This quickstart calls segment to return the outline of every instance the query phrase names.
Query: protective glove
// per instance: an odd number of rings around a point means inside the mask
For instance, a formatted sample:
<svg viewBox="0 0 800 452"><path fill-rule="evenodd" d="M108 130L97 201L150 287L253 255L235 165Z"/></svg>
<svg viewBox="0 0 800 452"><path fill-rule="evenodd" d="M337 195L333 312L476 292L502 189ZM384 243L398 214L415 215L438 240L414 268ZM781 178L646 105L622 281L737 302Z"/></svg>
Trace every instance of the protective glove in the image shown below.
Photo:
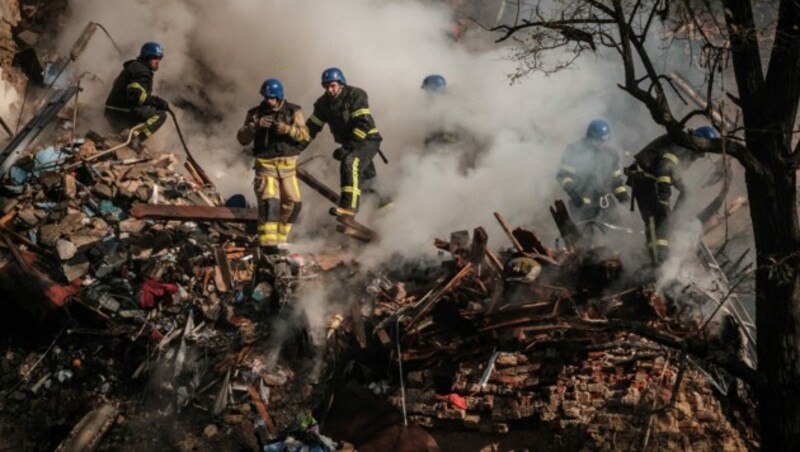
<svg viewBox="0 0 800 452"><path fill-rule="evenodd" d="M347 156L350 152L351 151L343 147L341 147L334 150L333 154L333 158L338 161L343 161Z"/></svg>
<svg viewBox="0 0 800 452"><path fill-rule="evenodd" d="M284 122L278 120L275 124L275 132L281 135L287 135L291 133L292 128L293 127L288 124Z"/></svg>
<svg viewBox="0 0 800 452"><path fill-rule="evenodd" d="M150 96L148 99L147 103L157 109L161 110L165 110L169 109L169 105L167 101L157 96Z"/></svg>
<svg viewBox="0 0 800 452"><path fill-rule="evenodd" d="M274 124L274 120L272 117L268 116L263 116L258 120L258 125L263 128L270 128Z"/></svg>

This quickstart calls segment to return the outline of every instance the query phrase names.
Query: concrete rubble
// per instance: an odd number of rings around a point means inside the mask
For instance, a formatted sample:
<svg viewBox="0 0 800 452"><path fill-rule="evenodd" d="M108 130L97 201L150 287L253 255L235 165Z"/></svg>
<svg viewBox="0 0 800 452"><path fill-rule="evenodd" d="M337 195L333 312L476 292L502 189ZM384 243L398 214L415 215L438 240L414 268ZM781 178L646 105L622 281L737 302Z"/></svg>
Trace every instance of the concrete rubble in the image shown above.
<svg viewBox="0 0 800 452"><path fill-rule="evenodd" d="M56 115L46 145L31 146L11 164L0 182L0 326L5 332L0 360L0 439L13 450L270 450L268 443L321 444L324 450L388 450L353 431L357 425L379 426L369 435L396 441L391 427L403 429L402 417L430 432L443 450L572 450L576 449L745 450L759 448L753 402L736 362L753 360L746 315L736 309L723 270L737 271L744 256L721 265L705 263L719 274L715 288L676 286L658 290L645 270L623 279L622 261L613 249L584 247L578 230L558 201L551 210L564 246L547 247L533 230L513 227L495 213L510 246L493 251L482 226L433 241L441 262L390 262L378 270L364 270L342 250L263 257L255 245L255 210L228 205L198 167L182 171L183 153L134 151L119 137L90 132L75 138L69 105ZM12 33L12 23L0 25L1 67L8 67L18 47L38 38L35 33ZM334 401L359 405L341 390L355 386L381 411L341 415ZM360 243L371 242L377 235L363 224L339 223L336 230ZM304 296L323 291L327 305L318 318L310 318L303 305ZM300 167L298 178L334 203L338 195ZM2 2L4 17L21 21L18 2ZM27 55L26 72L38 72L39 55ZM716 218L705 229L718 234L724 219ZM23 73L5 74L14 83L22 83ZM480 4L466 1L464 13Z"/></svg>
<svg viewBox="0 0 800 452"><path fill-rule="evenodd" d="M136 153L112 139L91 133L70 145L63 127L57 146L37 149L20 159L6 177L0 205L0 284L21 324L40 326L31 343L10 341L1 362L3 435L22 447L74 448L75 443L101 449L129 442L186 449L201 445L252 447L297 429L298 417L310 412L328 397L337 359L347 357L367 370L357 380L447 442L449 432L473 432L485 443L513 441L520 432L540 432L542 448L631 448L644 446L701 450L744 450L758 443L751 430L752 403L731 375L682 352L677 343L692 351L706 347L736 356L744 348L740 340L726 343L727 325L688 316L640 280L621 281L622 265L612 250L580 248L577 230L558 204L552 209L566 246L558 250L546 247L532 230L511 227L496 213L513 246L494 253L483 228L453 233L449 241L436 240L434 245L450 257L435 267L387 268L385 273L366 273L335 255L291 255L265 260L253 248L252 211L226 207L212 187L187 178L176 171L177 156L167 153ZM304 322L290 321L298 290L337 285L353 299L348 308L329 313L326 339L317 338ZM35 426L50 435L36 442L26 433ZM308 369L308 356L318 356L323 368ZM169 429L154 428L168 420L177 424ZM293 331L279 333L279 324L293 325ZM284 335L282 346L275 348L275 335ZM48 346L40 338L55 336Z"/></svg>

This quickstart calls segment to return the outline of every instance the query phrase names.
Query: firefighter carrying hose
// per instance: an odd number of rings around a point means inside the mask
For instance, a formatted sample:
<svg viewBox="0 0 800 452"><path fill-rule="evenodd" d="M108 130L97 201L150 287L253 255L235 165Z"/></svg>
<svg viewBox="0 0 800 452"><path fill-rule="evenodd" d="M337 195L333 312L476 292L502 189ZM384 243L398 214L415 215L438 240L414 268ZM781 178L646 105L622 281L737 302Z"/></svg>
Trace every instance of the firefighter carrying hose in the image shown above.
<svg viewBox="0 0 800 452"><path fill-rule="evenodd" d="M165 123L169 104L163 99L152 94L154 73L159 69L160 62L164 55L163 47L155 42L147 42L141 48L139 56L135 59L125 62L122 70L115 80L111 91L106 101L104 114L111 126L117 133L126 128L130 128L137 124L144 123L145 127L135 132L129 145L132 149L141 150L141 144L160 128Z"/></svg>
<svg viewBox="0 0 800 452"><path fill-rule="evenodd" d="M615 224L618 218L613 207L616 202L624 203L630 199L624 182L623 173L619 165L619 154L605 143L610 137L610 127L605 120L595 119L589 124L585 137L579 141L568 146L562 158L556 178L570 198L573 218L578 221L596 220Z"/></svg>
<svg viewBox="0 0 800 452"><path fill-rule="evenodd" d="M330 214L337 216L353 217L358 210L361 197L366 191L364 183L377 175L372 161L376 154L381 153L380 148L382 138L377 128L369 106L367 93L363 89L347 84L344 74L339 68L333 67L325 70L321 77L321 83L326 92L315 102L313 114L309 118L308 126L310 133L310 140L313 140L327 122L329 126L335 142L341 146L333 152L333 158L340 162L340 183L341 189L339 205L330 209Z"/></svg>
<svg viewBox="0 0 800 452"><path fill-rule="evenodd" d="M263 98L263 102L247 111L244 124L237 133L237 140L244 146L253 143L253 148L255 176L254 187L258 205L258 231L259 245L266 254L277 254L287 242L292 226L299 214L302 204L296 172L296 163L297 157L309 140L309 133L299 106L286 101L284 97L284 89L279 79L271 78L264 81L259 91Z"/></svg>
<svg viewBox="0 0 800 452"><path fill-rule="evenodd" d="M626 169L628 180L627 184L632 187L633 197L638 207L645 226L646 245L653 265L659 265L665 262L669 254L670 243L668 238L669 220L672 211L679 209L685 199L685 187L682 180L682 173L702 154L676 144L668 135L662 135L651 142L634 156L635 163ZM711 126L703 126L691 131L692 136L708 139L720 139L719 133ZM674 207L670 206L673 186L680 192Z"/></svg>

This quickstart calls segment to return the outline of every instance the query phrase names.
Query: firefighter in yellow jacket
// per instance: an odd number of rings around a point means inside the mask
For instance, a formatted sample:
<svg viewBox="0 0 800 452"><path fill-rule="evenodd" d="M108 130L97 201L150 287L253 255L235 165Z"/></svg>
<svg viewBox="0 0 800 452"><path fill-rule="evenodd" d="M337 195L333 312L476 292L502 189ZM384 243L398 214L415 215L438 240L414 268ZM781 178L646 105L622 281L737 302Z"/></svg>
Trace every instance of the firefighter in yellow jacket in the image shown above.
<svg viewBox="0 0 800 452"><path fill-rule="evenodd" d="M238 130L237 139L243 145L253 144L253 149L255 174L254 187L258 205L258 233L259 245L266 254L277 254L281 246L286 244L293 224L297 218L301 209L301 198L296 173L296 161L299 154L309 141L309 133L299 106L285 101L283 85L278 79L270 78L263 82L260 92L264 99L259 105L248 110L243 127Z"/></svg>

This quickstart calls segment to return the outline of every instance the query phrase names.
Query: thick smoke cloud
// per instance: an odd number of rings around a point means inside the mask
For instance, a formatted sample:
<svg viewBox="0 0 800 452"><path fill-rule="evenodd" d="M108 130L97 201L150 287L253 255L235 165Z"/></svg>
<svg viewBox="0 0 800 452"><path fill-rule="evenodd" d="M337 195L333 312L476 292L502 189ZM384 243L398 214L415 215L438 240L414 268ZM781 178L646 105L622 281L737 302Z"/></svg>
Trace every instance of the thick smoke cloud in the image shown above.
<svg viewBox="0 0 800 452"><path fill-rule="evenodd" d="M466 43L455 43L449 35L451 14L443 5L417 1L298 0L211 2L195 0L116 2L77 0L72 3L61 41L64 52L90 19L105 25L126 53L121 59L103 37L96 37L80 62L81 69L99 75L107 84L88 83L84 99L97 105L98 112L123 59L133 58L143 42L153 39L162 43L167 53L156 79L156 93L183 107L181 119L190 145L226 197L240 191L252 199L250 160L233 139L247 109L259 102L258 88L265 77L278 77L284 82L288 100L300 104L308 117L315 99L322 94L318 74L328 66L343 68L349 83L366 89L377 124L384 137L383 149L392 163L387 167L376 158L379 175L378 189L394 199L394 209L377 214L369 203L360 217L385 238L361 252L363 262L378 263L394 253L413 258L430 252L432 237L447 237L450 231L484 225L488 230L494 247L508 244L491 214L500 211L513 224L530 224L552 245L557 235L547 208L555 198L564 197L553 177L565 145L581 138L590 119L607 118L614 131L611 144L623 151L622 162L627 165L635 151L660 132L642 106L616 88L622 74L616 58L585 56L578 67L550 77L535 75L510 86L508 76L516 68L508 49L491 44L494 36L477 28L467 32ZM457 125L471 131L484 144L476 168L460 171L458 154L424 149L424 138L440 124ZM325 201L304 186L304 213L295 238L298 243L333 229ZM318 156L307 167L334 188L338 185L338 166L330 157L334 144L325 130L300 159ZM451 91L433 103L419 87L423 76L436 72L446 77ZM168 123L153 146L179 152L179 145ZM626 212L626 222L639 227L639 219Z"/></svg>

